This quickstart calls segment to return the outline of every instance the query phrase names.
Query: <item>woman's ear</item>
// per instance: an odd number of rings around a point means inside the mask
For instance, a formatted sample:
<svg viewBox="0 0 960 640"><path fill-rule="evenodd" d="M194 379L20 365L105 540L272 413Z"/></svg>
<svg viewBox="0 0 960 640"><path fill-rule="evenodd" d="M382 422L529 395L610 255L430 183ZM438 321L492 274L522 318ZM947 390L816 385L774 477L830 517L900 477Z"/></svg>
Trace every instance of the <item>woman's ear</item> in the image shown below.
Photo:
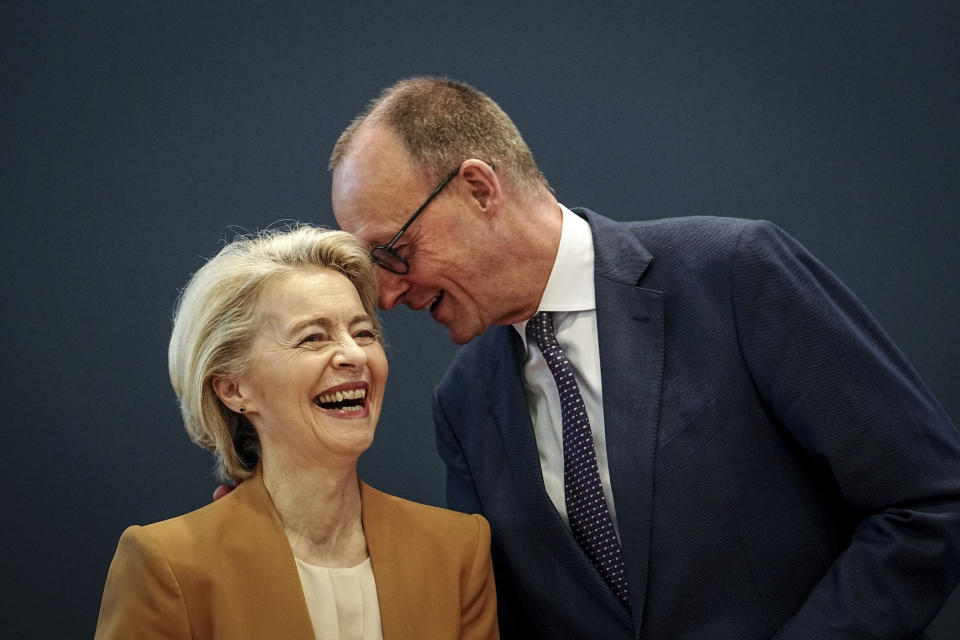
<svg viewBox="0 0 960 640"><path fill-rule="evenodd" d="M493 167L484 161L476 159L468 159L461 164L460 173L469 188L471 197L476 204L479 210L491 215L499 208L502 198L502 188L499 178L496 174Z"/></svg>
<svg viewBox="0 0 960 640"><path fill-rule="evenodd" d="M237 413L245 413L247 409L244 403L244 398L237 381L222 375L213 376L212 385L217 396L226 407Z"/></svg>

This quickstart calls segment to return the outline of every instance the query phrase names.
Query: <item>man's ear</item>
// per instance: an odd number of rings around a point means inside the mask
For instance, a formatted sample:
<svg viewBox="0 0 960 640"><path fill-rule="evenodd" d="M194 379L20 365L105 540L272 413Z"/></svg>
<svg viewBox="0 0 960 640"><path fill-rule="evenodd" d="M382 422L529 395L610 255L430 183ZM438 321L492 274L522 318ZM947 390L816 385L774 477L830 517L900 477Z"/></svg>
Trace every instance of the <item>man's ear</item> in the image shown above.
<svg viewBox="0 0 960 640"><path fill-rule="evenodd" d="M474 159L468 159L461 164L460 173L469 188L471 196L481 211L491 215L497 211L501 204L503 195L501 183L492 166L482 160Z"/></svg>
<svg viewBox="0 0 960 640"><path fill-rule="evenodd" d="M235 380L222 375L213 376L212 383L213 389L217 396L226 407L237 413L242 413L241 408L247 409L244 404L245 400L240 388L239 383Z"/></svg>

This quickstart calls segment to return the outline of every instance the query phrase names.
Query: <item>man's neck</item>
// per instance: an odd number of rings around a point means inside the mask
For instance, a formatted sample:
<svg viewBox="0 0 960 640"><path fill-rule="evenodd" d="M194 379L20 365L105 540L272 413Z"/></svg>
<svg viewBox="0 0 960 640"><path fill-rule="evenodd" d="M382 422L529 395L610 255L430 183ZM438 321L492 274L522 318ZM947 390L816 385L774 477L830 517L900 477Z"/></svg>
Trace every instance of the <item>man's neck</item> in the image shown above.
<svg viewBox="0 0 960 640"><path fill-rule="evenodd" d="M513 215L514 227L513 232L518 241L510 245L510 260L512 264L505 277L504 286L523 293L517 297L518 304L510 314L496 324L509 325L527 319L536 313L555 262L562 232L562 213L559 203L547 192L547 196L529 204L525 210Z"/></svg>

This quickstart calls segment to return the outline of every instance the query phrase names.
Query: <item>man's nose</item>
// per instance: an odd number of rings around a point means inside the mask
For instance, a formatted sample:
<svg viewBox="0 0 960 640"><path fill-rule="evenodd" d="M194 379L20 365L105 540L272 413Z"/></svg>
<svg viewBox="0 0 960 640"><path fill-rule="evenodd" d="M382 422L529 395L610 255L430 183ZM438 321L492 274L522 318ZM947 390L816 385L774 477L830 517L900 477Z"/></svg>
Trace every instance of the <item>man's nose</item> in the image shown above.
<svg viewBox="0 0 960 640"><path fill-rule="evenodd" d="M403 296L409 288L409 286L404 276L390 272L381 268L379 271L379 283L380 287L378 304L383 309L388 310L393 308L403 301Z"/></svg>

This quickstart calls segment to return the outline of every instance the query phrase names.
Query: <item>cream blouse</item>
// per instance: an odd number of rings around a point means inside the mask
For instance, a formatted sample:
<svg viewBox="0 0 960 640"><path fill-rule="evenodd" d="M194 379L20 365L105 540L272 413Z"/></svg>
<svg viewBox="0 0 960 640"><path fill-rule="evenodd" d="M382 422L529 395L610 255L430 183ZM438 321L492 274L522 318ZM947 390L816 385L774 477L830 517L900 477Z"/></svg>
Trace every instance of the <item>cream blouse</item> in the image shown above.
<svg viewBox="0 0 960 640"><path fill-rule="evenodd" d="M330 568L313 565L295 559L314 632L317 640L337 639L342 640L383 640L378 598L371 562L369 556L363 563L350 568Z"/></svg>

